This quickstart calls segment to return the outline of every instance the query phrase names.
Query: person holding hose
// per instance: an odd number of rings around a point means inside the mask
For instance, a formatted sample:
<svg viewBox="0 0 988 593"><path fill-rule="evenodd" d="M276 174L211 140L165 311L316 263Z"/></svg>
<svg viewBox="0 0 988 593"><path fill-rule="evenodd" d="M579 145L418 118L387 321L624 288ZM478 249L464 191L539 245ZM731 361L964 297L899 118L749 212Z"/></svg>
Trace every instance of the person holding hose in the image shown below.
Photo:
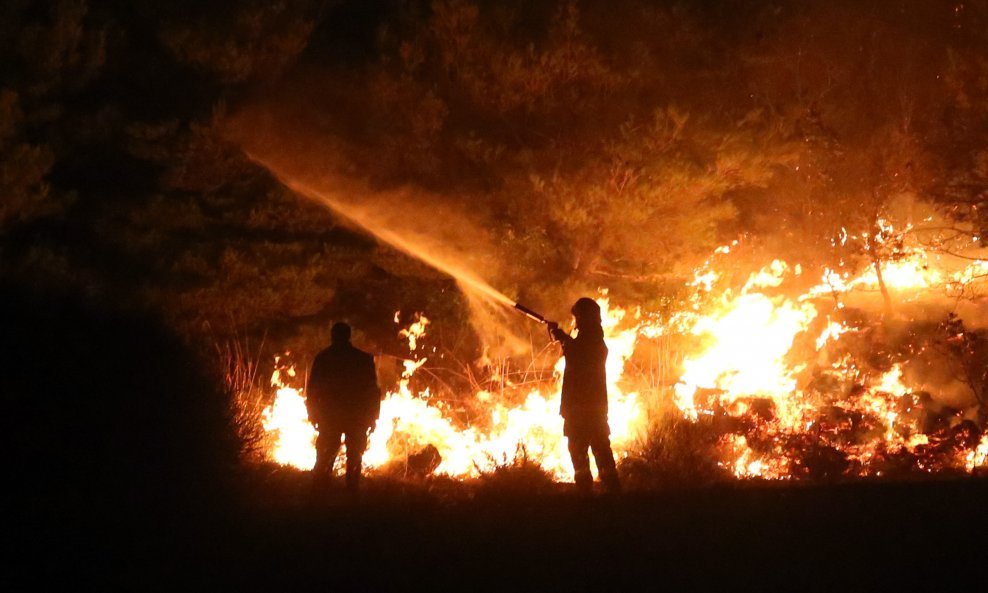
<svg viewBox="0 0 988 593"><path fill-rule="evenodd" d="M546 322L550 336L561 344L565 360L560 413L564 420L564 435L568 440L568 448L572 461L576 486L579 492L589 494L593 489L588 450L592 450L604 490L613 494L621 489L609 438L610 432L607 419L608 401L605 364L608 350L604 342L600 307L592 298L583 297L576 301L571 310L576 322L577 336L573 337L559 328L557 323Z"/></svg>

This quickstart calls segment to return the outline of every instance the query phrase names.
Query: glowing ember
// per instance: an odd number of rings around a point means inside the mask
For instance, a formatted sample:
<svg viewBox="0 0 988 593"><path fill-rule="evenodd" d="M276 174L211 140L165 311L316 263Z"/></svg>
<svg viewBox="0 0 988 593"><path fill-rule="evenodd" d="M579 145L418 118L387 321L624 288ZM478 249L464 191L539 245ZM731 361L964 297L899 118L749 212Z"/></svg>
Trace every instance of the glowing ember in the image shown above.
<svg viewBox="0 0 988 593"><path fill-rule="evenodd" d="M786 275L799 276L800 270L777 260L751 276L737 295L726 289L719 298L696 298L690 311L676 316L675 323L701 340L700 352L684 357L683 372L674 389L673 401L686 418L694 421L701 415L725 415L741 421L745 433L758 437L757 450L743 434L728 434L723 441L721 465L738 477L792 478L793 460L800 458L807 444L849 464L841 472L881 475L880 465L899 458L903 464L913 457L918 468L928 472L962 465L969 471L984 464L988 443L983 437L976 450L963 449L962 464L951 461L950 455L938 451L961 419L957 418L938 430L945 435L934 441L923 430L922 415L932 413L914 401L913 390L905 384L901 363L877 376L865 374L846 353L831 363L830 350L839 350L843 336L860 332L834 319L845 306L838 297L856 291L879 290L878 273L873 264L856 276L825 270L822 283L793 298L772 294L787 281ZM880 265L884 286L907 298L916 298L923 289L946 288L946 282L970 282L983 276L984 263L979 261L953 274L931 267L929 255L915 247ZM691 285L702 293L712 293L720 275L705 269L697 272ZM806 383L815 376L838 390L825 396ZM830 312L820 313L820 296L832 303ZM757 413L749 402L759 400L771 402ZM827 319L821 330L814 320ZM809 347L806 335L817 335Z"/></svg>
<svg viewBox="0 0 988 593"><path fill-rule="evenodd" d="M988 435L984 435L975 450L968 453L965 458L965 466L968 471L973 471L977 468L984 467L988 458Z"/></svg>

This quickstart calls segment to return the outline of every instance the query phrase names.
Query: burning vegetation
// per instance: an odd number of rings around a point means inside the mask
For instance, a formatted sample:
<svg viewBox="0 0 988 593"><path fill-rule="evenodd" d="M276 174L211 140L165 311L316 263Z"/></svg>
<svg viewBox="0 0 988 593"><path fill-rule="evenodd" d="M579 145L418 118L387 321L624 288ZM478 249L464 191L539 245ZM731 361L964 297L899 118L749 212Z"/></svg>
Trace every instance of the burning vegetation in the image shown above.
<svg viewBox="0 0 988 593"><path fill-rule="evenodd" d="M609 417L615 453L627 461L641 457L651 438L681 421L700 426L712 436L701 455L709 455L725 478L801 479L976 472L985 465L988 452L983 391L988 373L988 342L983 331L967 325L962 315L983 315L983 304L970 298L982 288L987 269L982 261L961 262L909 242L913 227L900 231L881 219L879 235L842 235L835 240L891 249L889 259L871 261L858 273L827 268L814 279L797 264L774 260L736 285L728 272L740 242L719 248L693 276L684 308L666 316L613 306L605 289L599 297L608 348ZM572 478L558 413L562 358L555 364L551 379L521 386L492 375L485 383L500 386L451 399L436 398L428 388L413 391L410 379L430 361L423 351L429 319L422 315L401 331L410 352L397 386L388 392L364 462L378 471L472 477L525 456L560 481ZM277 396L265 413L265 427L273 437L268 455L277 462L308 470L314 462L314 431L305 418L304 391L276 371ZM658 382L643 371L643 361L672 349L679 369L673 381Z"/></svg>

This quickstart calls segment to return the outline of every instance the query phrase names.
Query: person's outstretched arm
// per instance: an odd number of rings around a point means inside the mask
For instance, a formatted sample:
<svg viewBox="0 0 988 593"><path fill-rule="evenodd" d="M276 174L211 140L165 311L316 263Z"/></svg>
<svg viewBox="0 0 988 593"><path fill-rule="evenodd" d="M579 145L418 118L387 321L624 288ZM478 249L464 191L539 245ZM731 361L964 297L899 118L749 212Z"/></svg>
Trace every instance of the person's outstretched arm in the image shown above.
<svg viewBox="0 0 988 593"><path fill-rule="evenodd" d="M568 346L573 342L573 338L563 330L559 328L558 323L554 322L547 322L547 327L550 337L561 344L565 353Z"/></svg>

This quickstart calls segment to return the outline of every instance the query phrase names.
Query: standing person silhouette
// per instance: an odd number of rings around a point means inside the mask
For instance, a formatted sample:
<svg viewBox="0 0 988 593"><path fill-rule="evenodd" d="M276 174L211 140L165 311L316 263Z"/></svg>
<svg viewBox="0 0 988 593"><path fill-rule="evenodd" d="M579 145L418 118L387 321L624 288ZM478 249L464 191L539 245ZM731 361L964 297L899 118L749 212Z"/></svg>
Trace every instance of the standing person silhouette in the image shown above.
<svg viewBox="0 0 988 593"><path fill-rule="evenodd" d="M319 430L316 445L317 457L313 472L315 485L320 486L327 484L331 478L334 463L341 446L341 437L345 437L346 451L346 483L348 490L356 491L359 485L362 467L362 456L367 444L368 433L380 414L381 391L378 387L373 356L354 347L351 343L351 326L338 321L331 328L331 345L316 355L308 380L306 405L310 421Z"/></svg>
<svg viewBox="0 0 988 593"><path fill-rule="evenodd" d="M617 492L621 488L609 439L610 432L607 420L608 405L605 363L608 351L603 338L600 306L592 299L583 296L570 309L576 321L577 337L572 337L551 321L548 325L550 336L561 344L565 361L560 412L564 419L564 434L567 438L577 489L583 493L591 493L593 485L588 450L592 450L601 480L606 492Z"/></svg>

